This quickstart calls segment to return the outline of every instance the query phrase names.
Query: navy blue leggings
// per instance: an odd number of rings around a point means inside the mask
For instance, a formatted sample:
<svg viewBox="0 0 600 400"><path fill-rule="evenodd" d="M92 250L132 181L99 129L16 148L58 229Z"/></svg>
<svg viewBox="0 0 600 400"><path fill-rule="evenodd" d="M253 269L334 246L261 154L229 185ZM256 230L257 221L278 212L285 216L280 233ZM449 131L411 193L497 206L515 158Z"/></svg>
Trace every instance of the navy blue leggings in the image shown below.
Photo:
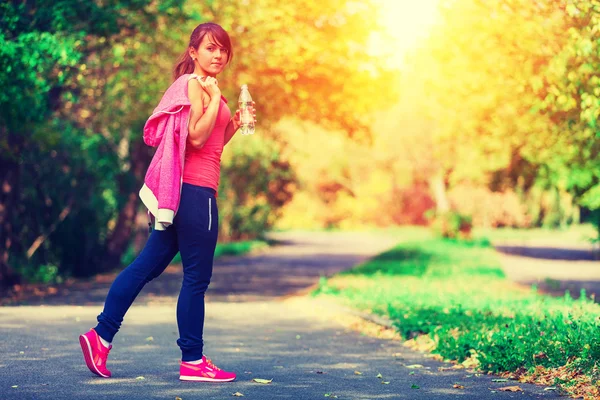
<svg viewBox="0 0 600 400"><path fill-rule="evenodd" d="M131 264L119 274L111 286L106 299L103 312L98 316L98 324L95 329L101 338L111 342L118 331L127 311L145 284L161 274L179 251L181 255L183 267L183 280L177 304L177 320L180 338L176 341L182 352L182 361L190 361L200 359L203 354L203 333L205 310L204 297L212 275L213 261L218 233L218 212L214 189L183 183L179 208L172 225L163 231L153 230L143 250Z"/></svg>

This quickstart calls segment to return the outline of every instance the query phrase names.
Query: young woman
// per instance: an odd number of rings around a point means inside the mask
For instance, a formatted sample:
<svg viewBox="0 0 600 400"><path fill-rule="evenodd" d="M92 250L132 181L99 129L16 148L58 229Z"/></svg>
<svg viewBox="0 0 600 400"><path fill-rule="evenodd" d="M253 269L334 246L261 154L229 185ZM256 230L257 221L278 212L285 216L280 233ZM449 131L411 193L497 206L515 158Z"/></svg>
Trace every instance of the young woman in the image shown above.
<svg viewBox="0 0 600 400"><path fill-rule="evenodd" d="M232 58L231 40L225 30L217 24L205 23L196 27L191 35L188 47L177 63L174 72L174 82L168 89L144 127L144 141L157 149L146 175L140 195L152 218L154 228L142 252L133 262L117 276L108 293L102 313L98 317L97 326L79 337L86 364L93 373L106 378L112 376L106 365L113 338L119 329L125 314L144 285L161 274L179 251L183 266L183 281L177 304L177 320L180 338L176 341L181 350L180 380L222 382L235 380L236 374L218 368L203 354L204 296L210 282L218 231L218 215L216 196L220 173L220 161L224 145L228 143L240 126L240 109L232 118L225 99L221 96L217 76Z"/></svg>

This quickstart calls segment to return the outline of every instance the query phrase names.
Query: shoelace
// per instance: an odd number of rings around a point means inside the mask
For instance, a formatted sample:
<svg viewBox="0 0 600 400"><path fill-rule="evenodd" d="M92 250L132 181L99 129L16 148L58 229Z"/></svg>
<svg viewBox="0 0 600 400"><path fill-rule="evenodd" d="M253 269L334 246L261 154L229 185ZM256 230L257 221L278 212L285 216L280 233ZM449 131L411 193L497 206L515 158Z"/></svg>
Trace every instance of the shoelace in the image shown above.
<svg viewBox="0 0 600 400"><path fill-rule="evenodd" d="M214 365L210 359L206 357L205 356L205 360L209 367L210 367L216 370L220 371L221 369Z"/></svg>

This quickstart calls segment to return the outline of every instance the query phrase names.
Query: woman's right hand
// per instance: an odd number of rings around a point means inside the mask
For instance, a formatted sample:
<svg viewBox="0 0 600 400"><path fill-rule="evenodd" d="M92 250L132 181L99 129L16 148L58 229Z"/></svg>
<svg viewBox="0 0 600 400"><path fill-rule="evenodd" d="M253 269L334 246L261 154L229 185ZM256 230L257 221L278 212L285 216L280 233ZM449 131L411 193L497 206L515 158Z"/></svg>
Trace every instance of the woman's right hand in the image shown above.
<svg viewBox="0 0 600 400"><path fill-rule="evenodd" d="M197 79L202 87L212 99L216 97L217 98L221 98L221 92L218 86L218 81L213 77L208 76L206 77L201 77Z"/></svg>

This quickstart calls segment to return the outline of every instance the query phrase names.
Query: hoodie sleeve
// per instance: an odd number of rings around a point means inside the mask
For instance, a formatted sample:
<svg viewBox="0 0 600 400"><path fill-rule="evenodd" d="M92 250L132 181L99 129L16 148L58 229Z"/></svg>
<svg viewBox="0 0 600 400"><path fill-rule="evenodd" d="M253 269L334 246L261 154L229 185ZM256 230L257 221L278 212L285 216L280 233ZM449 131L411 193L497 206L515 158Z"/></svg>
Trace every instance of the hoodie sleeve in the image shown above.
<svg viewBox="0 0 600 400"><path fill-rule="evenodd" d="M158 214L156 215L157 221L162 223L171 224L179 202L181 179L181 160L179 156L179 133L178 135L179 118L164 118L162 122L168 125L164 128L170 133L164 136L164 140L160 142L161 149L156 153L162 154L162 159L159 164L161 169L158 173L158 192L156 196L158 200Z"/></svg>

